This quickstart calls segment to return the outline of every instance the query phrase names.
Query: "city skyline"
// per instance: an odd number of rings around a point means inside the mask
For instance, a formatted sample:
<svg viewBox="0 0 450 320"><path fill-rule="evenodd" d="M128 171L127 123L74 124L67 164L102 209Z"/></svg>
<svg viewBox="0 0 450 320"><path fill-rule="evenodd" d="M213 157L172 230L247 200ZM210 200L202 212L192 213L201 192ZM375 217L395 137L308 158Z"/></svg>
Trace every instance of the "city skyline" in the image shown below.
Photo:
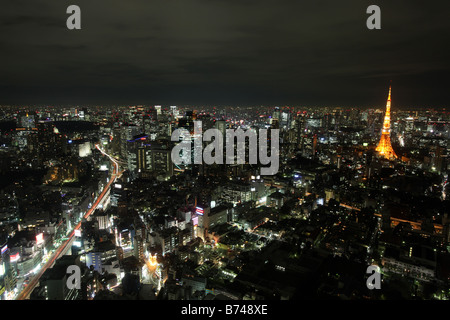
<svg viewBox="0 0 450 320"><path fill-rule="evenodd" d="M278 318L287 305L276 306L273 302L290 300L295 314L301 314L301 301L317 301L450 300L450 78L450 37L449 3L439 0L430 5L418 1L358 0L345 1L191 0L75 1L17 0L4 3L0 12L0 114L0 300L147 301L143 310L162 311L164 315L267 315ZM124 310L129 318L130 307L97 308L98 312Z"/></svg>
<svg viewBox="0 0 450 320"><path fill-rule="evenodd" d="M66 25L68 3L42 1L24 6L17 2L5 4L0 16L1 27L8 36L0 40L4 62L1 66L0 104L97 105L138 104L189 105L241 105L374 106L383 106L384 102L379 93L385 91L390 80L394 81L393 108L421 107L448 108L449 45L446 41L450 28L445 15L447 4L441 0L438 5L422 7L421 3L376 1L381 10L381 30L368 30L366 26L368 2L341 2L325 1L319 4L288 1L282 6L269 1L247 2L228 1L224 3L195 0L188 3L147 2L137 1L133 5L78 1L81 12L81 30L67 30Z"/></svg>
<svg viewBox="0 0 450 320"><path fill-rule="evenodd" d="M450 120L448 112L424 110L391 113L389 89L385 110L345 108L326 109L308 108L297 110L282 107L212 109L199 112L182 107L142 106L109 108L45 107L32 109L3 108L0 135L0 249L0 299L5 300L200 300L258 300L349 299L392 300L398 299L449 300L450 227L448 191ZM237 143L209 143L212 133L216 142L224 134L237 137ZM263 172L268 164L266 144L260 142L270 138L270 167L275 164L274 170ZM227 162L220 161L220 154L227 155ZM181 152L186 161L176 161Z"/></svg>

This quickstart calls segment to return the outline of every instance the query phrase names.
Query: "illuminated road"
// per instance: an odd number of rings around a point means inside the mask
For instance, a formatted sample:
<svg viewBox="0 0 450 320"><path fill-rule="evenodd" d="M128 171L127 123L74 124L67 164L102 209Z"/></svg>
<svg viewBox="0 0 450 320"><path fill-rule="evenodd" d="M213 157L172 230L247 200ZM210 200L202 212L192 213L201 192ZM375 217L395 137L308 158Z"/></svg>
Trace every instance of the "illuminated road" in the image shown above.
<svg viewBox="0 0 450 320"><path fill-rule="evenodd" d="M395 227L398 223L409 223L413 228L414 229L421 230L421 228L422 222L418 222L409 220L392 217L390 217L390 220L394 223ZM340 202L340 206L349 209L357 211L361 211L361 209L359 208L348 205L341 203ZM433 224L436 231L437 232L441 232L443 228L444 227L440 224L435 224L437 223ZM382 215L378 213L374 213L374 215L378 217L382 217Z"/></svg>
<svg viewBox="0 0 450 320"><path fill-rule="evenodd" d="M157 292L159 292L162 286L165 282L167 279L167 275L163 280L161 277L160 265L158 264L156 255L150 255L145 261L147 267L148 277L151 282L156 288Z"/></svg>
<svg viewBox="0 0 450 320"><path fill-rule="evenodd" d="M392 217L390 217L390 219L393 223L395 226L401 222L405 223L409 223L413 228L414 229L421 230L422 222L411 221L409 220ZM342 203L338 205L347 209L354 210L360 212L361 210L362 209L353 206ZM442 232L443 228L444 227L440 224L435 223L433 224L435 229L438 233ZM383 216L379 213L374 212L376 213L373 214L378 217L382 217ZM307 193L304 195L308 196L312 193Z"/></svg>
<svg viewBox="0 0 450 320"><path fill-rule="evenodd" d="M52 267L57 259L65 254L69 249L74 237L75 231L81 227L81 222L79 222L72 231L70 235L67 240L60 245L45 264L38 272L30 281L27 287L25 287L22 291L16 298L16 300L23 300L28 299L31 293L37 285L41 277L47 269ZM109 155L102 150L97 144L96 147L101 153L110 158L114 165L113 172L109 181L103 189L101 193L97 198L95 202L92 206L86 213L83 218L89 217L96 209L99 204L103 199L108 192L111 185L115 180L118 177L123 173L119 171L119 166L117 161Z"/></svg>

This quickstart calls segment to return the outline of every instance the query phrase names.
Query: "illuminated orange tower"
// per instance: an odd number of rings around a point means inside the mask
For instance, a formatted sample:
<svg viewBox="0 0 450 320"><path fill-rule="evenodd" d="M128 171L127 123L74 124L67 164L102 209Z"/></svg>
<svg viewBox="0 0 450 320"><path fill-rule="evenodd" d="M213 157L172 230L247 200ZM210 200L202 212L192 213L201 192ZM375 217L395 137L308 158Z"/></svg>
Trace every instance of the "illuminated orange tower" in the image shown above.
<svg viewBox="0 0 450 320"><path fill-rule="evenodd" d="M390 134L390 119L391 97L391 85L389 88L389 93L387 101L386 110L381 137L376 150L380 155L387 159L393 159L398 158L394 151L391 145Z"/></svg>

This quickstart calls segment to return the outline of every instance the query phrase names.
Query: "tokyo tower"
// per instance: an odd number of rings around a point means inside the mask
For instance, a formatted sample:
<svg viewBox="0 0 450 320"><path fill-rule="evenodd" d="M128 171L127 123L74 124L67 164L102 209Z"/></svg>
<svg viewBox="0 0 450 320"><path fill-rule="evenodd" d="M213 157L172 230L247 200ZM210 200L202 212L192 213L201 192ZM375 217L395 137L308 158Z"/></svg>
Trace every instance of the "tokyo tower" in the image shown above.
<svg viewBox="0 0 450 320"><path fill-rule="evenodd" d="M389 93L387 101L386 110L381 137L376 150L380 155L389 160L397 158L397 156L394 151L391 145L390 134L390 119L391 97L391 85L389 88Z"/></svg>

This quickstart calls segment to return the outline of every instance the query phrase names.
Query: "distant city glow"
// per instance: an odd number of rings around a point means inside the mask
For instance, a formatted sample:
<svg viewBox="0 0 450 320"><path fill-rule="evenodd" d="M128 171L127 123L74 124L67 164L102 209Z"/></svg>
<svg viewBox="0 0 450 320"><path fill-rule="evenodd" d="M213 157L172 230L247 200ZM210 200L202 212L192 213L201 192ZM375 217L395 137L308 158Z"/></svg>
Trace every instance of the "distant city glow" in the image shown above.
<svg viewBox="0 0 450 320"><path fill-rule="evenodd" d="M13 127L2 126L0 148L4 158L2 170L10 173L0 189L1 220L0 299L34 300L101 299L124 299L131 290L133 297L170 299L233 299L292 299L307 293L313 298L387 300L400 295L390 287L400 285L402 298L450 300L445 260L450 250L447 208L448 190L450 112L429 108L401 108L408 91L398 97L391 110L391 87L385 107L293 106L215 107L211 106L175 107L147 105L111 107L45 107L39 115L30 107L1 107L5 120L12 119ZM263 166L266 158L248 146L244 164L228 163L204 166L199 163L176 165L171 157L171 134L181 127L187 130L191 144L196 121L202 120L205 129L216 128L218 133L244 128L256 133L268 128L281 131L280 144L269 153L279 155L279 173L272 175L259 174L260 165L251 163L250 156L257 153ZM94 267L97 273L84 270L81 276L85 285L79 290L54 290L48 279L68 280L60 262ZM382 291L367 291L367 278L355 272L368 266L380 266ZM194 148L207 145L202 140L182 151L192 158L199 155ZM267 136L257 140L260 145L273 141ZM210 148L208 152L219 155L224 150ZM86 121L78 119L83 113Z"/></svg>

